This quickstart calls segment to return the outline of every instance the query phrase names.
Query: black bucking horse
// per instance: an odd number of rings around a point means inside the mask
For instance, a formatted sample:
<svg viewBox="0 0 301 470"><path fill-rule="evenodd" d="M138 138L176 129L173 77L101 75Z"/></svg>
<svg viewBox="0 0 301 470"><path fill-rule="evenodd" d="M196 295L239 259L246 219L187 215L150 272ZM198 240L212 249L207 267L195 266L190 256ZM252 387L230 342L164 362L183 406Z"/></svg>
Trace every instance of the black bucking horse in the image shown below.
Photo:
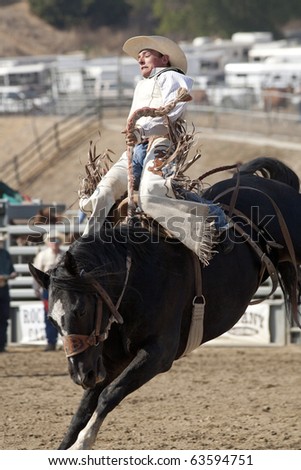
<svg viewBox="0 0 301 470"><path fill-rule="evenodd" d="M185 350L191 322L193 300L196 294L195 257L185 246L174 240L159 237L145 229L122 226L104 230L98 240L80 239L72 244L61 262L49 273L43 273L30 265L31 273L40 284L49 290L49 316L62 336L68 360L69 371L73 381L85 389L78 409L61 444L60 449L88 449L92 447L104 418L127 396L157 375L170 369L174 361L182 356ZM297 323L297 306L299 298L298 268L301 258L301 199L298 176L280 161L268 158L259 158L242 166L237 175L214 185L204 196L222 204L226 211L231 211L234 226L228 234L233 237L234 247L227 255L217 251L207 267L201 266L201 287L205 302L202 344L228 331L242 316L259 286L269 276L279 276L286 303L291 306Z"/></svg>

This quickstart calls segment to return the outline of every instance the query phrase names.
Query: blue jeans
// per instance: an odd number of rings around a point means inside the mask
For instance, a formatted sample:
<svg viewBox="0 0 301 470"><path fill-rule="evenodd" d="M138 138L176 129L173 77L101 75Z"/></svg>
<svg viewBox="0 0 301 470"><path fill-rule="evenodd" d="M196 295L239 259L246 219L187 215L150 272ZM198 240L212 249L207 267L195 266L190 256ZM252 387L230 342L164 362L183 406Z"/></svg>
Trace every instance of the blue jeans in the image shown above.
<svg viewBox="0 0 301 470"><path fill-rule="evenodd" d="M134 190L138 190L142 173L144 160L147 152L148 142L144 142L144 143L137 144L134 149L132 161L133 168L134 186Z"/></svg>
<svg viewBox="0 0 301 470"><path fill-rule="evenodd" d="M176 192L183 197L183 199L190 201L196 201L194 202L205 204L209 206L209 215L214 217L215 226L217 230L221 230L226 228L228 224L224 211L216 204L212 203L212 201L208 200L197 194L193 192L184 189L179 186L176 187Z"/></svg>
<svg viewBox="0 0 301 470"><path fill-rule="evenodd" d="M0 351L5 349L5 347L7 343L7 332L8 322L10 315L10 302L9 289L8 285L5 286L0 288Z"/></svg>
<svg viewBox="0 0 301 470"><path fill-rule="evenodd" d="M58 336L58 332L57 330L51 322L48 317L48 306L47 308L48 302L48 291L44 288L43 293L44 311L45 327L45 331L47 342L47 343L52 345L56 345Z"/></svg>

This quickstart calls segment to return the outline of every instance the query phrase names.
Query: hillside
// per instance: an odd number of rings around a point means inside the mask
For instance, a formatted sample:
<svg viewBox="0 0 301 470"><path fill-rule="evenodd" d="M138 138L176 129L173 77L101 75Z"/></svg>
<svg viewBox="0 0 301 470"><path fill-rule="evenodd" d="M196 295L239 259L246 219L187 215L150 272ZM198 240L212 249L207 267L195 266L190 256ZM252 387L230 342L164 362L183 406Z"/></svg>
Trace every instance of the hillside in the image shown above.
<svg viewBox="0 0 301 470"><path fill-rule="evenodd" d="M103 27L95 30L74 29L70 31L61 31L54 28L29 12L28 0L7 0L0 3L0 57L6 57L30 55L66 54L78 50L82 50L86 52L88 56L93 57L103 55L112 55L119 54L123 43L128 37L143 34L153 34L151 20L143 15L140 17L130 17L128 29L111 29L107 27ZM293 36L297 37L301 37L301 20L295 19L283 26L282 33L287 37Z"/></svg>
<svg viewBox="0 0 301 470"><path fill-rule="evenodd" d="M60 31L52 27L37 17L30 13L28 4L26 0L20 0L5 6L0 6L0 57L6 57L32 55L64 54L73 52L77 50L83 50L91 56L102 55L106 55L110 53L119 53L122 45L128 34L126 31L116 31L112 32L109 28L101 28L95 31L82 31L77 30L67 31Z"/></svg>

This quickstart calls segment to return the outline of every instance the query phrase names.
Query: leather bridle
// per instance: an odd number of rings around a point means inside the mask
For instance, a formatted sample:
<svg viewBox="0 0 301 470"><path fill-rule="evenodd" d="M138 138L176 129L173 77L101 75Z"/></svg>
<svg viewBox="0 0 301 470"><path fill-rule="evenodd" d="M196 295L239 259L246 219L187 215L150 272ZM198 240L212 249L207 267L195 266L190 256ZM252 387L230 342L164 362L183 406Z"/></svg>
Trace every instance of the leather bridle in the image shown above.
<svg viewBox="0 0 301 470"><path fill-rule="evenodd" d="M95 328L90 335L74 334L64 335L62 339L66 357L71 357L79 354L92 346L98 346L100 342L106 341L109 331L113 322L123 323L123 319L105 289L96 281L92 281L92 285L97 295L97 304L95 324ZM109 320L104 332L100 333L103 314L103 303L106 304L111 313Z"/></svg>

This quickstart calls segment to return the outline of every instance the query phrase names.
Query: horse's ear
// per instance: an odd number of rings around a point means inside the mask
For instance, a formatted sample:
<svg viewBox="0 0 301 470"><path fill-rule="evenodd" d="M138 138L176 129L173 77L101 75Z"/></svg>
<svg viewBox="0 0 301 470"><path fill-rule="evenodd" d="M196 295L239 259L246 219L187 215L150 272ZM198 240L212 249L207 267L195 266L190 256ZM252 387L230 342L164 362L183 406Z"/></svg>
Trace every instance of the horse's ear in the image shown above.
<svg viewBox="0 0 301 470"><path fill-rule="evenodd" d="M72 275L75 276L79 274L77 265L75 259L72 254L68 251L67 251L65 255L64 262L65 260L65 267L68 272Z"/></svg>
<svg viewBox="0 0 301 470"><path fill-rule="evenodd" d="M31 263L29 263L29 269L31 274L38 284L47 290L49 287L50 280L50 276L46 273L38 269Z"/></svg>

